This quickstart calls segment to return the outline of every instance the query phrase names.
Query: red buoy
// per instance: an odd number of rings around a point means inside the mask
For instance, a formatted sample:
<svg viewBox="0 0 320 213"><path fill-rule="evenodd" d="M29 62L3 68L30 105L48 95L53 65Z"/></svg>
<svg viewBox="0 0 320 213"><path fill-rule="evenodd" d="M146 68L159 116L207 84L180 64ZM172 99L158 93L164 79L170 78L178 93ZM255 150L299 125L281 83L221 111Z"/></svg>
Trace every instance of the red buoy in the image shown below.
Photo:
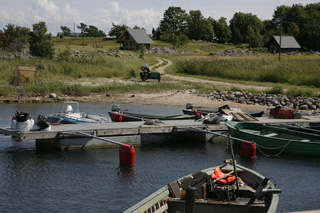
<svg viewBox="0 0 320 213"><path fill-rule="evenodd" d="M125 145L127 144L122 144L119 150L120 165L121 164L133 166L134 165L135 157L135 150L133 146Z"/></svg>
<svg viewBox="0 0 320 213"><path fill-rule="evenodd" d="M115 122L122 122L123 116L121 114L117 113L112 113L111 118L112 121Z"/></svg>
<svg viewBox="0 0 320 213"><path fill-rule="evenodd" d="M256 144L252 142L248 141L242 141L240 148L240 154L243 156L254 158L255 158L256 154Z"/></svg>

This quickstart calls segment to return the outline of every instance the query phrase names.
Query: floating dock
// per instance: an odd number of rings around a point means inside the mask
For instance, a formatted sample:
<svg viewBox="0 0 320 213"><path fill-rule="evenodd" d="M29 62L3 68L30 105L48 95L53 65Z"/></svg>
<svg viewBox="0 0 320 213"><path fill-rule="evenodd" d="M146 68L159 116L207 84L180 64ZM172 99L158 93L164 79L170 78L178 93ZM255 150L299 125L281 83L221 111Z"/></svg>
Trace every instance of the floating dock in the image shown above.
<svg viewBox="0 0 320 213"><path fill-rule="evenodd" d="M212 141L215 137L211 134L192 131L191 128L205 129L215 132L227 131L227 128L224 122L217 124L203 124L202 122L191 120L167 120L155 125L145 125L144 121L130 122L97 123L75 124L52 125L50 131L36 131L20 132L10 128L0 128L0 134L12 136L13 139L21 141L30 140L35 140L37 149L61 149L59 150L78 148L100 148L114 146L112 144L92 138L81 135L83 133L105 138L123 143L137 145L141 144L142 138L158 137L160 136L186 138L190 140L194 139L198 141ZM253 121L251 122L264 123L285 123L283 124L295 123L302 126L315 125L319 126L320 122L320 116L304 116L300 119L276 119L265 117L258 118L258 121Z"/></svg>
<svg viewBox="0 0 320 213"><path fill-rule="evenodd" d="M85 137L80 134L76 134L81 132L110 139L123 143L137 145L141 143L141 136L163 135L178 136L182 136L178 133L185 132L182 128L206 128L212 131L225 131L227 129L224 123L211 125L206 125L193 120L169 120L155 125L145 125L144 121L130 122L97 123L75 124L52 125L50 131L34 131L20 132L10 128L0 128L0 134L9 135L14 139L19 141L30 140L35 140L37 149L60 149L83 148L99 148L107 146L115 146L92 138ZM189 138L198 138L204 140L209 140L211 139L206 137L213 137L212 135L208 136L204 136L203 133L186 133L185 136Z"/></svg>

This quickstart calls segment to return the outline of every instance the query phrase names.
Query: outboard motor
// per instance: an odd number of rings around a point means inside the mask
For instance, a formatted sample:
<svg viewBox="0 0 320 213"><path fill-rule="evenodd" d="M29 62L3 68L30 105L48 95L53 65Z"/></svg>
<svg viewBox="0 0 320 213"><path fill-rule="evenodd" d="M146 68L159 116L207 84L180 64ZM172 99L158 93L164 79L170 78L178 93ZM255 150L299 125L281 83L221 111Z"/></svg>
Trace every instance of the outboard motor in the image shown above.
<svg viewBox="0 0 320 213"><path fill-rule="evenodd" d="M39 130L49 130L51 125L46 116L40 114L39 116L38 114L37 121L37 125L39 126Z"/></svg>
<svg viewBox="0 0 320 213"><path fill-rule="evenodd" d="M195 108L193 103L187 103L186 105L186 109L192 109L193 110Z"/></svg>
<svg viewBox="0 0 320 213"><path fill-rule="evenodd" d="M113 106L112 104L112 108L111 111L114 112L120 112L121 110L121 108L119 104L114 104Z"/></svg>

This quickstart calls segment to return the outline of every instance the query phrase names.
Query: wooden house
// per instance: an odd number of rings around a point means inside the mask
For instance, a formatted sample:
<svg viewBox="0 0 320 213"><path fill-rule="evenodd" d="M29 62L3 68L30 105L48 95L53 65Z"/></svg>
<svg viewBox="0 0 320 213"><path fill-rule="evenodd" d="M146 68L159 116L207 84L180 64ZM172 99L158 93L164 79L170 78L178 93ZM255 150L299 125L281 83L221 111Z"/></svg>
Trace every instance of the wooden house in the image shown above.
<svg viewBox="0 0 320 213"><path fill-rule="evenodd" d="M116 42L119 43L120 43L120 49L127 50L135 50L141 46L142 45L144 45L146 49L150 49L150 45L153 43L154 43L150 37L149 37L145 31L146 30L138 29L127 29L126 31L122 33L120 37L118 38Z"/></svg>
<svg viewBox="0 0 320 213"><path fill-rule="evenodd" d="M269 51L272 52L279 52L280 44L281 42L281 52L289 52L296 51L301 48L301 47L293 36L272 36L270 40L267 45ZM280 43L280 39L281 37L281 41Z"/></svg>

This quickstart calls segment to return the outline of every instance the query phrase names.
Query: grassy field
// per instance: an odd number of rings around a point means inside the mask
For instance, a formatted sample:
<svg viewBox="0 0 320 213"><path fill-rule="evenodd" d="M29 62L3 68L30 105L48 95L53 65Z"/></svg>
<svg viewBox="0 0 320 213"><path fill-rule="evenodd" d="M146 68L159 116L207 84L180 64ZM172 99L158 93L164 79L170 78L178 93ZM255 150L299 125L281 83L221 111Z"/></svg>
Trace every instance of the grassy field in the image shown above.
<svg viewBox="0 0 320 213"><path fill-rule="evenodd" d="M190 41L186 45L175 48L177 52L184 52L179 54L152 54L146 53L142 59L139 51L117 51L119 45L113 40L104 40L100 38L53 38L55 53L55 58L50 60L33 58L29 60L23 59L9 59L5 57L6 52L0 52L0 95L17 94L16 88L12 86L15 74L15 69L18 64L29 64L36 65L39 72L39 85L25 85L26 91L31 94L45 94L51 92L73 95L86 95L92 93L117 93L135 91L148 91L157 92L176 89L196 89L200 92L205 92L215 89L199 84L192 84L184 82L177 83L143 84L113 84L94 86L89 86L77 84L67 84L70 79L74 80L84 78L108 78L135 79L140 82L139 72L141 66L149 66L158 63L157 58L166 58L174 62L166 71L172 74L191 76L197 78L202 78L247 84L272 86L271 90L264 92L277 93L285 93L296 95L309 95L320 90L320 61L318 56L283 56L280 63L277 56L219 57L208 54L217 51L224 51L230 48L234 49L243 48L242 46L225 45L213 43ZM157 48L168 47L172 49L172 45L156 40L152 46ZM71 58L70 55L78 55ZM236 86L231 89L236 90Z"/></svg>

